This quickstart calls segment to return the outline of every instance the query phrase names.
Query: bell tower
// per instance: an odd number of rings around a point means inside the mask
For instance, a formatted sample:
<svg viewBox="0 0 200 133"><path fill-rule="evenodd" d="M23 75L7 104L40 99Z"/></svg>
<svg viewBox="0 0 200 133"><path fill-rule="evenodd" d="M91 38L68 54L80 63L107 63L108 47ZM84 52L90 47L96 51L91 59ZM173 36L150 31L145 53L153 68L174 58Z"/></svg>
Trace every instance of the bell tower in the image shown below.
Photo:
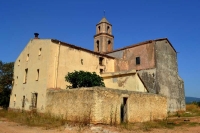
<svg viewBox="0 0 200 133"><path fill-rule="evenodd" d="M113 51L114 37L112 34L112 25L107 21L105 17L103 17L101 21L96 25L96 35L94 35L94 51L97 52L103 53L108 52L109 52Z"/></svg>

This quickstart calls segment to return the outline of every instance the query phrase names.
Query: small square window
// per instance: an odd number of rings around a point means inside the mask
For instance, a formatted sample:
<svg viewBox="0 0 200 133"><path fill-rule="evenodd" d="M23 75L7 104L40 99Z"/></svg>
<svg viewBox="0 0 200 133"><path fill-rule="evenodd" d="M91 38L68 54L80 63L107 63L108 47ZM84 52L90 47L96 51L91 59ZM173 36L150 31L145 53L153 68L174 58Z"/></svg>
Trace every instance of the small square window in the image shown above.
<svg viewBox="0 0 200 133"><path fill-rule="evenodd" d="M140 57L136 57L136 65L139 65L140 63Z"/></svg>
<svg viewBox="0 0 200 133"><path fill-rule="evenodd" d="M100 74L104 73L103 72L103 69L100 69Z"/></svg>

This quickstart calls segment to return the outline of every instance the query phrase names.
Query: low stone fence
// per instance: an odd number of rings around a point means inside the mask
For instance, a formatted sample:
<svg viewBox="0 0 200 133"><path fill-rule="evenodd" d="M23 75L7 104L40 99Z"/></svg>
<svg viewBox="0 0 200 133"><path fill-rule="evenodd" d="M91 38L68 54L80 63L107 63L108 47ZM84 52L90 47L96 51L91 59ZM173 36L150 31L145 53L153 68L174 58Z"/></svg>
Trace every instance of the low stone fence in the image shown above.
<svg viewBox="0 0 200 133"><path fill-rule="evenodd" d="M100 87L93 87L91 88L85 88L65 90L48 90L46 98L47 98L46 103L46 112L49 112L55 115L61 116L68 120L72 121L92 123L116 124L118 124L123 121L124 122L141 122L153 120L158 119L163 119L167 117L167 101L166 97L159 95L147 93L138 92L123 90L119 90Z"/></svg>

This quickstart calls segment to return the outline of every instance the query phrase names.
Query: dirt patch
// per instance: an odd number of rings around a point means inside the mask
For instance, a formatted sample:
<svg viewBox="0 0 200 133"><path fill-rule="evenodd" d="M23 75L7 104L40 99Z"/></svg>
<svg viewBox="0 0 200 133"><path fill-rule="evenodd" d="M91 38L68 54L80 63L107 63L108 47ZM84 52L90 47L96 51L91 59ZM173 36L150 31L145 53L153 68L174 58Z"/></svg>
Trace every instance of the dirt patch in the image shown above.
<svg viewBox="0 0 200 133"><path fill-rule="evenodd" d="M11 122L4 118L0 118L0 133L148 133L146 132L151 133L200 133L200 117L196 117L196 118L171 118L174 122L178 123L187 122L187 124L184 124L176 127L172 129L158 128L160 129L150 129L146 130L145 128L143 129L136 128L141 125L134 125L133 129L131 130L125 128L106 125L90 125L86 126L76 125L68 125L66 124L65 126L59 127L55 129L50 129L43 127L31 127L20 124L19 123ZM187 121L183 121L186 120L187 119Z"/></svg>

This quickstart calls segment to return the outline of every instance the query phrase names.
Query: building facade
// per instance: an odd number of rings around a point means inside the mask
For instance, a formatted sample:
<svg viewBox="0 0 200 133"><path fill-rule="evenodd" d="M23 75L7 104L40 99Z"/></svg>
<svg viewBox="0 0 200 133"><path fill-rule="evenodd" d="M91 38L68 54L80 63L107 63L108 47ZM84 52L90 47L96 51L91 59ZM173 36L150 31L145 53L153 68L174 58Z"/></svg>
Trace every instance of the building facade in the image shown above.
<svg viewBox="0 0 200 133"><path fill-rule="evenodd" d="M10 99L10 103L9 107L13 109L22 109L27 110L36 109L41 112L45 112L46 110L48 95L48 89L60 90L65 89L70 84L65 81L66 73L80 70L92 72L95 72L103 78L106 86L108 88L133 92L150 93L157 95L162 95L167 98L167 110L172 112L180 110L185 110L184 82L178 75L177 58L177 54L171 43L166 38L148 41L122 48L123 49L114 50L114 37L112 34L112 25L104 17L96 26L96 33L94 36L94 51L93 51L54 39L42 39L38 38L39 34L35 33L35 38L30 40L15 62L14 69L14 80L12 92ZM68 97L66 100L70 100Z"/></svg>

